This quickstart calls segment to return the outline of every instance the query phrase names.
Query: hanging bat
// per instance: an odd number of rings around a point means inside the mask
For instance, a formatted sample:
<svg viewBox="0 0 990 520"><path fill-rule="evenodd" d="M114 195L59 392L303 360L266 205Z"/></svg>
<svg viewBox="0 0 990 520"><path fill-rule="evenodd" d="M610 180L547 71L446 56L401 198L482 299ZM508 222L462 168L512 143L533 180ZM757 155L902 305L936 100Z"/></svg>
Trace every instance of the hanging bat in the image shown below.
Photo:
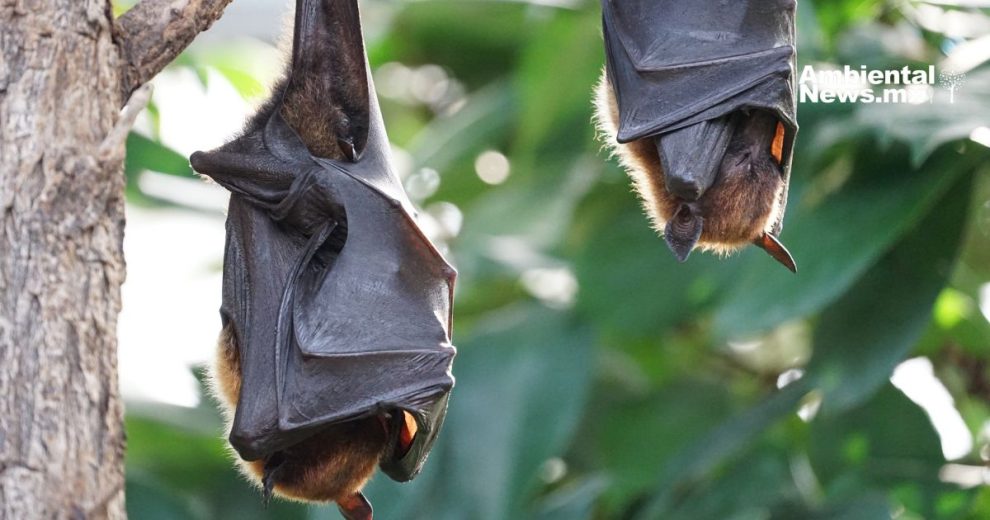
<svg viewBox="0 0 990 520"><path fill-rule="evenodd" d="M302 501L335 501L345 518L371 520L372 507L360 491L377 466L396 481L408 481L420 471L442 425L453 380L450 367L456 351L450 342L452 294L455 272L416 224L415 213L390 163L389 146L367 63L356 0L297 0L291 60L285 78L275 86L271 99L249 120L241 136L215 150L191 155L193 169L212 178L231 192L223 273L222 330L213 385L225 407L231 444L242 459L242 470L262 486L266 502L272 493Z"/></svg>
<svg viewBox="0 0 990 520"><path fill-rule="evenodd" d="M797 271L792 257L778 239L786 204L796 126L794 84L794 0L741 0L730 2L700 2L693 0L602 0L606 66L596 94L596 111L601 133L632 179L652 223L679 261L684 262L694 248L726 254L750 243L759 246L792 271Z"/></svg>

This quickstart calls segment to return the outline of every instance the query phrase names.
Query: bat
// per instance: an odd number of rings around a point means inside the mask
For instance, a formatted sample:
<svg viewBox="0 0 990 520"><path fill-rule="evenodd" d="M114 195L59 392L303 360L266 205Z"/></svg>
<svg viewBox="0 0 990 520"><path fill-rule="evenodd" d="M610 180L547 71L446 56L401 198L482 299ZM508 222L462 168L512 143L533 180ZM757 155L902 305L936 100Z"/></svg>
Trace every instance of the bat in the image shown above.
<svg viewBox="0 0 990 520"><path fill-rule="evenodd" d="M393 480L408 481L419 473L441 427L452 387L451 305L455 272L417 225L414 210L390 162L390 150L364 50L357 0L297 0L291 58L285 76L239 136L213 151L195 153L189 158L193 168L230 190L223 275L222 326L212 384L224 408L231 445L240 457L242 471L262 487L266 503L272 494L305 501L335 502L347 520L371 520L372 506L360 491L377 466Z"/></svg>
<svg viewBox="0 0 990 520"><path fill-rule="evenodd" d="M796 131L794 83L794 0L741 0L730 2L699 2L691 0L601 0L606 66L596 91L596 116L602 137L628 173L652 223L679 261L684 262L695 248L726 254L751 243L761 248L796 273L794 260L779 239L785 209Z"/></svg>

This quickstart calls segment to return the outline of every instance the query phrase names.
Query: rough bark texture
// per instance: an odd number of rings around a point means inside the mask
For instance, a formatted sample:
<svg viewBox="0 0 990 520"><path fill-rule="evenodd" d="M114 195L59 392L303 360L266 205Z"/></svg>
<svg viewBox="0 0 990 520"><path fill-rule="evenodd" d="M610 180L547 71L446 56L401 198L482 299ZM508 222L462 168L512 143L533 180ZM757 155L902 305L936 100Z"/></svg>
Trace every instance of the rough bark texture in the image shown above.
<svg viewBox="0 0 990 520"><path fill-rule="evenodd" d="M124 271L122 248L124 213L122 163L125 128L113 129L126 93L139 86L130 82L148 80L189 43L195 32L208 26L221 12L212 12L209 21L193 18L204 13L185 8L198 0L147 1L143 19L135 15L132 26L164 31L157 38L182 37L162 49L142 51L153 34L138 31L131 41L113 23L109 0L0 0L0 519L69 518L124 518L124 434L116 368L116 329ZM137 69L129 59L144 55Z"/></svg>
<svg viewBox="0 0 990 520"><path fill-rule="evenodd" d="M118 53L112 40L112 21L107 0L0 0L0 251L0 517L13 518L124 517L122 409L116 383L116 328L124 270L122 247L124 182L119 161L102 165L95 156L104 137L112 127L120 106Z"/></svg>
<svg viewBox="0 0 990 520"><path fill-rule="evenodd" d="M210 27L232 0L145 0L120 17L118 30L127 44L123 46L122 53L129 66L125 70L122 86L125 95L149 80L171 61L193 40L196 35Z"/></svg>

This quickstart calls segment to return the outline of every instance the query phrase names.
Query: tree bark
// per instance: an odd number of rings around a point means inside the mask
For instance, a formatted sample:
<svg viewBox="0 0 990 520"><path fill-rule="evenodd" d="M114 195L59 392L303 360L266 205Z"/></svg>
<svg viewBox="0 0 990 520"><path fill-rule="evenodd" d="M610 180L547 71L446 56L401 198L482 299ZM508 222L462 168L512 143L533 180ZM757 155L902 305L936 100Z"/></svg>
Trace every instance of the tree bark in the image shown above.
<svg viewBox="0 0 990 520"><path fill-rule="evenodd" d="M0 519L67 518L124 518L124 446L123 409L118 391L116 329L124 271L122 246L124 215L122 160L128 120L115 128L125 96L164 67L196 34L183 26L204 30L231 0L147 0L142 11L152 22L133 16L138 38L147 38L160 22L183 34L181 41L148 52L113 23L109 0L0 0ZM220 6L207 14L187 6L205 4Z"/></svg>

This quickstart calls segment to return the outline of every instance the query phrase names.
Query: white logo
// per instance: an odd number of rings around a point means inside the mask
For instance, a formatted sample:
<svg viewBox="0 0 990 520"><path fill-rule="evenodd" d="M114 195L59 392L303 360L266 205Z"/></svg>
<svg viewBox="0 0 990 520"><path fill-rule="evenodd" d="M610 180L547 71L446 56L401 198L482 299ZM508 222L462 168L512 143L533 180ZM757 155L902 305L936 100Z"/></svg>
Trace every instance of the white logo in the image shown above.
<svg viewBox="0 0 990 520"><path fill-rule="evenodd" d="M868 69L865 64L855 68L847 65L840 69L833 67L818 70L812 65L806 65L802 71L799 81L799 100L803 103L851 103L884 104L907 103L911 104L932 103L935 98L935 87L937 79L938 85L949 90L949 103L954 103L956 89L962 85L966 75L942 71L936 76L935 66L931 65L926 69L913 70L908 67L897 69Z"/></svg>

